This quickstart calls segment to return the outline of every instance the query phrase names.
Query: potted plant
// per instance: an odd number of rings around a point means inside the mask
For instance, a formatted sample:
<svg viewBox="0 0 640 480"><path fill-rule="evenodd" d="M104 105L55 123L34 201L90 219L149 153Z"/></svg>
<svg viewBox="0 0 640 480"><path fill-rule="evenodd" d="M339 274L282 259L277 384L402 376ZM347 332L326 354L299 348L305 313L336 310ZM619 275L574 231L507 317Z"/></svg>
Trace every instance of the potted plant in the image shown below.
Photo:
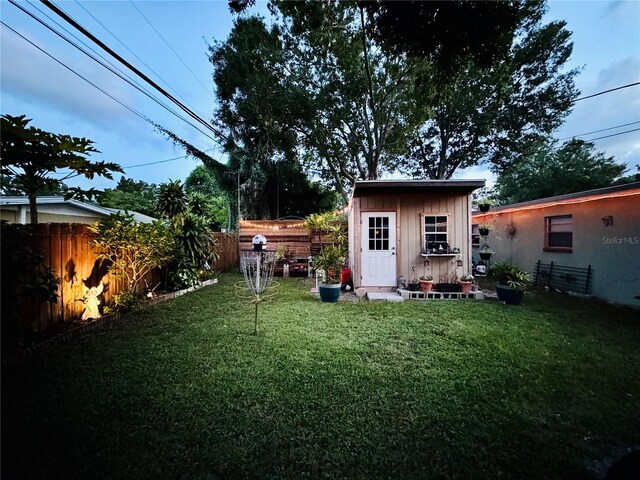
<svg viewBox="0 0 640 480"><path fill-rule="evenodd" d="M487 198L483 198L483 199L478 200L477 205L481 213L482 212L488 212L492 204L494 203L492 199Z"/></svg>
<svg viewBox="0 0 640 480"><path fill-rule="evenodd" d="M533 282L530 274L522 270L515 265L504 262L498 262L493 266L492 271L493 276L497 278L496 292L500 301L513 305L519 305L522 301L525 292L528 285Z"/></svg>
<svg viewBox="0 0 640 480"><path fill-rule="evenodd" d="M320 269L324 270L325 274L324 281L319 284L320 299L324 302L337 302L340 295L340 272L345 260L345 256L343 250L337 245L324 245L320 254L315 257L314 262L314 267L316 270Z"/></svg>
<svg viewBox="0 0 640 480"><path fill-rule="evenodd" d="M464 275L462 275L458 281L459 284L461 288L462 293L469 293L471 290L473 284L474 278L472 275L468 274Z"/></svg>
<svg viewBox="0 0 640 480"><path fill-rule="evenodd" d="M484 223L485 224L480 224L478 227L479 235L484 237L488 236L490 231L494 229L494 228L492 224Z"/></svg>
<svg viewBox="0 0 640 480"><path fill-rule="evenodd" d="M342 225L335 223L337 216L333 211L328 213L312 215L306 219L307 226L312 226L320 232L325 232L331 235L332 243L322 245L321 251L313 260L315 270L323 269L325 273L324 281L318 285L321 300L324 302L336 302L340 296L341 286L341 276L347 276L340 273L345 265L347 254L347 235Z"/></svg>
<svg viewBox="0 0 640 480"><path fill-rule="evenodd" d="M490 260L491 257L494 252L491 249L487 244L484 244L481 248L479 252L479 255L481 260Z"/></svg>
<svg viewBox="0 0 640 480"><path fill-rule="evenodd" d="M419 284L421 291L425 292L426 293L430 292L433 286L433 277L430 275L424 275L419 278Z"/></svg>

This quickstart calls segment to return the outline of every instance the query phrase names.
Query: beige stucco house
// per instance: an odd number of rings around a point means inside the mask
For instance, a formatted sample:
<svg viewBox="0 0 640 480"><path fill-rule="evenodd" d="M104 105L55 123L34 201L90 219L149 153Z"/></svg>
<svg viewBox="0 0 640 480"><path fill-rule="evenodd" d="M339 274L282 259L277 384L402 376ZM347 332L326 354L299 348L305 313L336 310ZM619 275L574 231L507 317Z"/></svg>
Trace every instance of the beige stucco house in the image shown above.
<svg viewBox="0 0 640 480"><path fill-rule="evenodd" d="M547 273L553 261L553 271L560 273L556 279L559 288L573 291L572 286L586 287L582 291L610 302L636 306L640 305L640 182L631 183L493 208L487 213L473 212L473 226L490 223L493 227L485 241L494 252L490 262L503 261L513 263L530 272L536 273L538 262L546 266ZM588 284L585 285L584 271L589 273ZM542 282L555 279L547 275ZM479 247L474 247L476 257Z"/></svg>

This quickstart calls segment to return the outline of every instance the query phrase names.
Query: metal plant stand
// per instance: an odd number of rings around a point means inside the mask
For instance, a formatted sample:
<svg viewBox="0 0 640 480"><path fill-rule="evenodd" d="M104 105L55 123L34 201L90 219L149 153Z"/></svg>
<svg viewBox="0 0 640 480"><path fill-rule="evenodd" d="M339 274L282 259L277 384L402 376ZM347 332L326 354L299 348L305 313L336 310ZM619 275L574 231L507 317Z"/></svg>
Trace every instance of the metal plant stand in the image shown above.
<svg viewBox="0 0 640 480"><path fill-rule="evenodd" d="M258 325L258 306L259 304L272 298L276 292L277 282L273 282L273 276L276 264L276 253L273 251L264 251L242 250L240 258L240 268L243 274L246 286L250 293L249 297L244 296L240 293L237 293L239 297L250 301L255 307L254 335L257 335ZM243 286L242 282L236 285L239 291Z"/></svg>

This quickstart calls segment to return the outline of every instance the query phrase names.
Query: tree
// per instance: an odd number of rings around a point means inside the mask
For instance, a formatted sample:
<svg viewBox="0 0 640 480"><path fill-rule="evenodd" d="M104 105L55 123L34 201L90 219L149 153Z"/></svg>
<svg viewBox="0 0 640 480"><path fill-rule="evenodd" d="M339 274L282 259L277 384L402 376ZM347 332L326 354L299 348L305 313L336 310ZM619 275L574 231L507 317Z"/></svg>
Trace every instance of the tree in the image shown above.
<svg viewBox="0 0 640 480"><path fill-rule="evenodd" d="M97 196L98 203L103 206L113 208L129 211L134 211L151 216L156 216L155 208L156 198L158 187L154 184L149 184L141 180L137 181L122 176L114 189L106 189Z"/></svg>
<svg viewBox="0 0 640 480"><path fill-rule="evenodd" d="M96 175L111 179L113 172L123 172L118 164L101 161L92 163L86 157L93 153L100 153L93 146L93 142L85 138L72 137L68 135L50 133L28 125L32 121L24 115L18 116L2 115L0 122L0 149L2 158L1 175L10 179L11 186L29 197L31 224L37 224L38 220L36 200L37 196L58 185L65 180L82 174L88 179L93 179ZM66 198L90 198L97 193L95 189L81 189L77 187L69 187ZM48 175L61 170L70 170L60 178L52 178Z"/></svg>
<svg viewBox="0 0 640 480"><path fill-rule="evenodd" d="M376 179L386 169L392 169L394 160L404 146L404 136L409 116L405 114L407 69L400 58L385 56L367 36L368 17L354 2L274 2L274 11L278 10L282 17L278 25L267 28L263 20L257 17L239 18L226 42L211 47L211 60L215 68L214 78L220 107L216 112L216 120L231 140L226 146L228 151L256 163L283 158L294 158L302 161L336 189L346 203L350 185L357 179Z"/></svg>
<svg viewBox="0 0 640 480"><path fill-rule="evenodd" d="M616 163L613 157L605 157L603 153L595 151L594 143L574 139L566 142L557 149L552 143L546 142L539 145L528 155L524 156L498 177L495 189L499 202L508 204L572 193L609 186L625 171L625 166Z"/></svg>
<svg viewBox="0 0 640 480"><path fill-rule="evenodd" d="M498 57L490 67L483 66L470 56L459 61L456 69L444 69L434 65L420 71L417 101L431 107L432 114L419 127L408 145L409 161L399 169L415 177L439 179L450 178L459 169L487 162L498 172L506 168L531 145L547 137L562 123L578 93L573 81L579 70L562 71L572 51L569 32L564 22L541 23L546 9L544 1L526 2L519 10L518 27L512 37L512 43L507 56ZM504 2L485 2L490 5Z"/></svg>
<svg viewBox="0 0 640 480"><path fill-rule="evenodd" d="M175 180L160 185L158 195L156 206L156 211L164 218L169 220L173 223L179 222L181 215L186 213L188 209L187 197L182 184L180 180Z"/></svg>
<svg viewBox="0 0 640 480"><path fill-rule="evenodd" d="M209 168L204 165L199 165L191 172L185 181L184 188L189 198L189 202L194 210L199 208L201 216L205 217L212 228L219 231L222 226L227 225L229 209L229 201L225 192L217 182L214 174Z"/></svg>
<svg viewBox="0 0 640 480"><path fill-rule="evenodd" d="M147 273L154 268L160 267L170 262L176 243L174 235L170 227L158 220L150 224L136 222L131 214L116 213L90 227L91 231L95 233L95 237L91 243L101 250L99 257L112 261L110 272L116 277L126 279L129 291L136 293L140 292L141 283Z"/></svg>

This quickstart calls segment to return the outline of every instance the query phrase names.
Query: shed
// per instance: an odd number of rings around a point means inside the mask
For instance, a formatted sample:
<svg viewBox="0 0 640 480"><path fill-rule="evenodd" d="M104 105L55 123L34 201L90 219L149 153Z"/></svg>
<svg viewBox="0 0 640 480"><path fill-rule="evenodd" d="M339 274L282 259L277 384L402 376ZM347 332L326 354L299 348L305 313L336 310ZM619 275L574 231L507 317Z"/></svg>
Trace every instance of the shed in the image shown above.
<svg viewBox="0 0 640 480"><path fill-rule="evenodd" d="M398 285L398 278L404 276L407 280L424 275L432 275L435 282L445 282L472 271L471 248L471 192L486 185L484 180L371 180L373 181L356 181L349 207L349 257L355 288L362 287L370 289L389 289Z"/></svg>

